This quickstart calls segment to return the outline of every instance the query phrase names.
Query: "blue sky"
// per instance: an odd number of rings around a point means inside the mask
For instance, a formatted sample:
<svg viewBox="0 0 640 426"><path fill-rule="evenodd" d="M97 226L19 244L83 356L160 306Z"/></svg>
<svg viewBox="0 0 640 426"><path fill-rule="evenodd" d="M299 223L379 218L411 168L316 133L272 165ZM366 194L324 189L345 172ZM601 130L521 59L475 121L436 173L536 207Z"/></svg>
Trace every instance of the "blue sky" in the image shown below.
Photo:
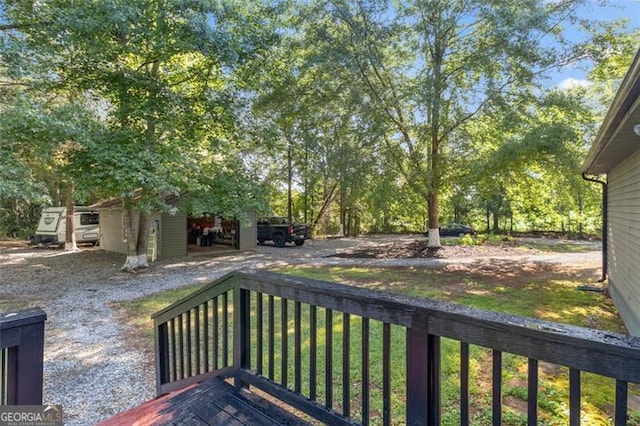
<svg viewBox="0 0 640 426"><path fill-rule="evenodd" d="M640 28L640 0L611 0L605 5L601 5L599 0L589 0L580 10L580 17L609 22L625 18L629 20L628 25L628 29L636 29ZM559 87L569 84L571 82L582 82L586 81L586 71L579 67L567 67L553 74L551 78L551 85ZM579 38L581 34L576 33L570 35ZM640 39L637 46L640 48Z"/></svg>

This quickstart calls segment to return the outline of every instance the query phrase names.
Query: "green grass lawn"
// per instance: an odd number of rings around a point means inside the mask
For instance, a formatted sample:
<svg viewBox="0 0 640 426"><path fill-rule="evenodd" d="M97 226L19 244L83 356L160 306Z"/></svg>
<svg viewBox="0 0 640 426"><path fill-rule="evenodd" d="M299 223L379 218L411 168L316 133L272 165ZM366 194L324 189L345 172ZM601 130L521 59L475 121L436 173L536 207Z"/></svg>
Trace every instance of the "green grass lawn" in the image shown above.
<svg viewBox="0 0 640 426"><path fill-rule="evenodd" d="M621 333L626 332L611 299L599 293L578 291L577 286L595 282L595 271L587 270L577 272L569 271L558 271L546 267L543 271L519 270L510 262L500 266L496 264L470 268L475 272L466 269L460 270L453 269L391 268L318 267L288 267L277 272L304 277L353 285L360 287L461 304L481 309L532 317L574 325L584 326Z"/></svg>
<svg viewBox="0 0 640 426"><path fill-rule="evenodd" d="M533 265L498 264L494 263L468 267L455 266L433 270L417 268L292 267L275 271L292 275L342 283L355 286L462 304L484 309L624 333L624 328L611 301L603 294L576 290L576 286L595 282L598 270L569 270ZM566 369L541 363L539 402L540 424L563 425L568 423L568 376ZM503 361L503 394L504 412L503 425L526 425L526 359L505 353ZM491 424L491 371L484 366L491 364L490 352L483 348L471 346L471 383L472 424ZM611 424L611 405L613 401L612 380L583 373L583 424ZM442 365L443 425L460 424L457 404L459 380L459 343L443 338L442 345ZM122 304L125 314L152 348L153 339L150 315L199 287L193 286ZM392 357L394 366L392 412L402 414L404 407L404 360L403 329L392 326ZM354 316L349 327L354 346L351 367L352 382L358 384L360 367L358 343L361 339L361 320ZM342 315L335 314L331 326L334 333L334 360L341 360ZM380 370L371 371L372 406L381 402ZM337 389L333 404L339 411L341 398L339 387L342 375L340 362L335 362L333 368ZM323 332L326 328L323 310L318 310L318 353L324 353ZM275 377L280 380L279 360L280 341L276 336ZM371 349L371 366L381 365L381 350ZM319 401L324 401L324 374L318 374ZM382 334L381 325L372 323L371 332L372 342ZM351 393L356 401L351 408L354 413L359 409L357 399L359 391L356 386ZM324 358L318 355L318 372L324 371ZM289 329L286 333L291 334L293 309L289 306ZM302 322L308 317L308 306L303 305ZM303 379L302 392L309 389L308 379ZM293 384L292 365L288 374L288 382ZM309 335L303 331L302 344L308 342ZM634 413L629 424L640 424ZM282 333L278 321L276 317L276 333ZM304 355L303 366L308 364L308 355ZM404 416L398 415L398 424L402 424ZM253 348L252 361L257 349Z"/></svg>
<svg viewBox="0 0 640 426"><path fill-rule="evenodd" d="M471 246L476 245L506 247L512 247L527 250L537 250L542 252L565 253L583 253L593 251L594 246L586 242L577 242L565 240L558 240L538 238L531 238L524 240L521 238L516 238L506 235L482 234L473 235L466 235L462 237L444 237L440 240L443 246L451 246L466 245Z"/></svg>

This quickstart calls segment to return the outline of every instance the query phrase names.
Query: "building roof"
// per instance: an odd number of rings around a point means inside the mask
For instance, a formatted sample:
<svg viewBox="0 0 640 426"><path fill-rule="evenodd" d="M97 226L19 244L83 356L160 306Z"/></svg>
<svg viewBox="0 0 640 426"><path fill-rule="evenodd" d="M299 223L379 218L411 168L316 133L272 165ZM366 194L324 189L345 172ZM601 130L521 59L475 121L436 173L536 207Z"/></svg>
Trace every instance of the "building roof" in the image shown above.
<svg viewBox="0 0 640 426"><path fill-rule="evenodd" d="M590 174L606 174L640 148L640 137L634 133L634 126L640 125L640 50L639 50L621 84L610 108L600 128L596 138L590 150L582 167L582 172Z"/></svg>
<svg viewBox="0 0 640 426"><path fill-rule="evenodd" d="M122 198L118 197L113 197L106 200L100 201L88 207L92 208L90 209L99 210L120 209L123 207ZM163 201L168 204L172 204L174 202L179 198L177 195L168 193L163 195ZM138 189L134 191L132 198L135 201L140 199L142 195L142 189Z"/></svg>

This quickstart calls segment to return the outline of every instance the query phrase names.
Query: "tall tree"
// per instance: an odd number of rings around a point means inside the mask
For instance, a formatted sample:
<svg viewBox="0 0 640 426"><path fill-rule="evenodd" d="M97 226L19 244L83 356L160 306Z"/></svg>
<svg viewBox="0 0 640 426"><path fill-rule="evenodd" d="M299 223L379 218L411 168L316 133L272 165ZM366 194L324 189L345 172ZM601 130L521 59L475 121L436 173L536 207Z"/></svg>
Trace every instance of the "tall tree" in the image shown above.
<svg viewBox="0 0 640 426"><path fill-rule="evenodd" d="M327 56L352 71L352 81L368 94L371 112L386 121L388 127L387 144L396 155L396 166L416 194L420 195L427 204L429 213L429 247L439 247L439 203L450 146L466 125L480 114L507 100L532 96L536 82L546 70L574 59L562 35L561 26L571 19L580 2L574 1L541 2L533 1L511 2L453 0L418 0L391 4L384 1L355 1L334 0L319 2L318 15L324 13L325 19L314 18L317 23L316 38Z"/></svg>
<svg viewBox="0 0 640 426"><path fill-rule="evenodd" d="M99 101L107 130L78 149L74 157L80 185L95 188L100 197L120 197L123 203L128 253L123 270L132 270L147 266L146 251L149 233L148 218L152 209L168 209L163 197L191 188L212 185L202 179L214 159L224 164L228 146L233 145L237 92L242 82L249 78L253 61L259 60L274 39L267 19L273 15L271 7L259 2L169 0L103 1L79 0L72 2L54 0L49 2L20 2L12 5L8 14L25 39L52 50L65 49L71 55L57 56L51 66L64 71L65 82L78 93L94 95Z"/></svg>
<svg viewBox="0 0 640 426"><path fill-rule="evenodd" d="M78 95L68 83L64 69L58 66L72 60L73 54L69 46L53 48L35 42L23 32L47 24L38 21L31 16L32 9L26 2L18 6L11 2L1 2L0 7L3 22L7 22L0 32L0 55L2 59L4 80L1 100L4 113L0 129L7 148L15 150L7 155L22 156L22 164L31 171L30 180L43 182L48 189L50 200L58 206L64 201L67 207L65 250L76 250L73 215L75 202L74 185L73 170L70 159L78 144L87 138L95 123L95 116L88 112L86 99ZM28 19L20 14L27 13ZM21 13L19 7L26 7Z"/></svg>

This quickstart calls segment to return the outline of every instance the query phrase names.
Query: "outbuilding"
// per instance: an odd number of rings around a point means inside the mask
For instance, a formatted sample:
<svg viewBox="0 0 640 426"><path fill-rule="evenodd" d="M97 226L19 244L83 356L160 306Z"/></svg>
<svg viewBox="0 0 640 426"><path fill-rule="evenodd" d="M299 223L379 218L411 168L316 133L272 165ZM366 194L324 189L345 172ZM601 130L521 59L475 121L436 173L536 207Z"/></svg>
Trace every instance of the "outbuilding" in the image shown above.
<svg viewBox="0 0 640 426"><path fill-rule="evenodd" d="M603 277L608 277L609 292L630 334L640 337L640 52L639 50L622 82L582 168L583 176L606 176L606 180L598 179L604 186L604 198L603 202L604 228L603 244L605 273Z"/></svg>
<svg viewBox="0 0 640 426"><path fill-rule="evenodd" d="M255 250L257 243L257 235L256 212L248 211L242 219L235 219L228 220L214 214L206 215L190 216L180 211L180 198L175 196L167 196L164 201L168 205L173 206L173 211L169 213L157 211L151 213L150 221L151 227L148 251L149 261L199 254L212 256L240 251ZM102 249L119 253L127 254L127 243L125 238L122 200L118 198L113 198L91 205L92 209L99 212L100 218L100 234L99 243ZM194 236L193 230L194 224L198 224L200 235ZM215 238L207 237L210 232L215 234ZM134 227L137 227L137 216L134 220Z"/></svg>

